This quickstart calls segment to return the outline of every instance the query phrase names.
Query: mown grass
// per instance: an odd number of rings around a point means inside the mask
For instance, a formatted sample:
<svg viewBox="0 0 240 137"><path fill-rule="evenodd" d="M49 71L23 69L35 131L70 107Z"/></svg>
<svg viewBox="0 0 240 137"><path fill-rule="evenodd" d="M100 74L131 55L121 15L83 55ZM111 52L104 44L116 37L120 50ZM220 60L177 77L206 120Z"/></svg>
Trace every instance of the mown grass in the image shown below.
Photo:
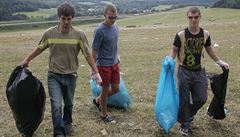
<svg viewBox="0 0 240 137"><path fill-rule="evenodd" d="M54 26L58 24L58 21L56 20L52 21L48 21L34 22L24 22L9 24L1 24L0 27L0 32L7 32L14 31L12 32L26 30L31 30L44 29ZM79 18L81 19L75 19L72 23L73 25L88 24L101 22L104 19L98 18L81 18L83 19Z"/></svg>
<svg viewBox="0 0 240 137"><path fill-rule="evenodd" d="M183 29L187 23L185 16L186 9L181 9L168 12L158 13L151 15L142 16L119 20L120 30L119 45L121 60L121 72L123 72L123 78L133 102L131 108L125 111L121 110L110 109L110 113L117 120L117 124L105 124L100 120L98 111L92 103L92 96L88 81L89 77L88 66L82 55L80 55L80 64L85 66L79 68L78 72L79 76L77 83L73 114L74 124L77 132L75 137L91 137L89 136L99 137L103 136L101 131L105 129L110 137L144 137L167 136L173 137L178 136L179 124L176 124L169 134L164 135L161 129L155 120L154 113L154 105L159 75L161 68L161 61L171 50L173 39L177 31ZM208 90L209 96L208 101L196 116L195 120L193 124L194 130L190 136L199 137L205 136L214 137L233 137L240 136L240 112L239 107L240 99L240 46L239 32L240 28L240 10L222 9L203 9L202 13L203 17L201 23L211 34L212 42L221 45L213 50L224 60L230 64L230 70L226 100L226 106L229 112L224 120L218 121L210 119L205 115L206 108L211 101L212 95L210 88ZM2 92L0 96L0 136L9 137L18 137L19 135L14 122L12 114L7 102L5 91L6 83L11 72L34 47L38 42L43 34L44 30L36 30L32 31L24 31L0 33L0 88ZM38 57L32 61L29 68L43 83L47 93L46 80L46 76L48 65L48 51L45 51ZM52 136L52 129L49 96L47 96L46 110L44 119L40 126L35 133L34 137L48 137ZM204 61L207 72L216 73L221 73L220 69L207 55ZM90 44L92 41L92 35L95 25L83 25L78 27L85 31ZM126 28L127 25L136 25L136 28Z"/></svg>
<svg viewBox="0 0 240 137"><path fill-rule="evenodd" d="M57 9L56 8L53 8L49 9L39 9L38 11L30 12L19 12L14 14L21 14L25 15L30 18L34 18L42 16L43 18L47 18L51 16L52 15L53 15L57 13Z"/></svg>
<svg viewBox="0 0 240 137"><path fill-rule="evenodd" d="M172 5L161 5L157 6L152 8L152 9L161 11L171 8Z"/></svg>

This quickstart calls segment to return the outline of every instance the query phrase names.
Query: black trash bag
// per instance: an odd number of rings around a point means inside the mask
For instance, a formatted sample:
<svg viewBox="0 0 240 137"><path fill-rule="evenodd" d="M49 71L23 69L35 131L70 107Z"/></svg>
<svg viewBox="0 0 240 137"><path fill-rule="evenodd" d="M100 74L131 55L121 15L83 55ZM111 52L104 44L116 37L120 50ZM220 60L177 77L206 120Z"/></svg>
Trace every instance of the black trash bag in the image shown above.
<svg viewBox="0 0 240 137"><path fill-rule="evenodd" d="M223 73L221 74L216 74L212 76L209 77L211 85L212 93L213 91L214 96L211 102L207 111L207 114L211 117L215 119L224 119L225 117L224 104L225 106L225 99L227 86L227 82L228 78L229 70L223 68Z"/></svg>
<svg viewBox="0 0 240 137"><path fill-rule="evenodd" d="M42 83L35 77L32 74L28 69L22 68L20 65L13 70L12 74L11 74L7 84L6 91L8 102L13 114L17 128L22 135L29 137L31 137L42 121L44 113L46 96Z"/></svg>

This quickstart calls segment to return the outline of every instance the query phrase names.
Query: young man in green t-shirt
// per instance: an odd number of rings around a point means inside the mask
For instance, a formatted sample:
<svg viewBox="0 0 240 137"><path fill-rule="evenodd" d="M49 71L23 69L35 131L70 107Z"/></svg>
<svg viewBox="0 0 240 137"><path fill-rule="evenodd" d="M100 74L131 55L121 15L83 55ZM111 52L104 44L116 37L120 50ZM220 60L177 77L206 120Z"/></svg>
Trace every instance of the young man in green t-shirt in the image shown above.
<svg viewBox="0 0 240 137"><path fill-rule="evenodd" d="M95 61L93 60L86 36L82 31L72 26L72 20L74 16L75 12L74 8L68 3L62 3L58 8L59 25L50 28L44 33L37 47L22 61L21 66L27 67L31 60L40 54L46 49L48 48L50 53L49 56L48 82L48 86L51 105L52 119L54 130L54 137L64 137L73 133L72 121L72 117L73 101L75 91L77 75L77 70L79 66L78 59L78 55L81 50L91 68L93 71L91 78L96 80L99 85L102 81L101 78L96 67ZM63 116L62 113L62 98L64 102Z"/></svg>

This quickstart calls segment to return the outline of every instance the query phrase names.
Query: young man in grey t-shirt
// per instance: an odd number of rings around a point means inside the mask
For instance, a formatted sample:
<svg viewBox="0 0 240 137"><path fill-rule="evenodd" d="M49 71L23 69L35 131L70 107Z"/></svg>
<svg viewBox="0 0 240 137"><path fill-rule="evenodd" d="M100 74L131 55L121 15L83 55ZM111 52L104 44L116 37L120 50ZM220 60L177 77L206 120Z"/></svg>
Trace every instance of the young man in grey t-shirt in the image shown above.
<svg viewBox="0 0 240 137"><path fill-rule="evenodd" d="M104 12L104 16L105 18L104 22L99 24L94 33L94 38L92 48L93 56L96 62L98 70L101 76L102 80L103 80L101 84L102 88L102 91L100 96L93 100L93 102L99 109L101 113L101 119L105 122L115 122L115 120L107 114L107 97L119 91L120 78L119 69L118 48L118 28L116 24L115 23L117 16L117 11L115 6L111 5L107 5L105 8Z"/></svg>

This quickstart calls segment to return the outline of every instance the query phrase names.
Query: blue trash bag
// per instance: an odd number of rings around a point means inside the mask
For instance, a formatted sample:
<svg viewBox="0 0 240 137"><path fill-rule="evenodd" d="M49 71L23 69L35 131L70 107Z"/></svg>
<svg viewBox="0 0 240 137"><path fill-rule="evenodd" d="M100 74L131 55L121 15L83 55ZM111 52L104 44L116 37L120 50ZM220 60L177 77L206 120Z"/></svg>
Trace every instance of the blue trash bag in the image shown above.
<svg viewBox="0 0 240 137"><path fill-rule="evenodd" d="M108 106L127 109L130 107L131 103L131 99L128 93L128 91L121 76L120 77L120 83L119 92L118 92L115 94L108 97L108 101L107 102ZM98 85L97 85L96 81L92 80L90 80L90 84L92 92L94 98L98 97L102 91L102 87Z"/></svg>
<svg viewBox="0 0 240 137"><path fill-rule="evenodd" d="M163 128L165 133L168 133L171 128L173 127L177 120L179 108L179 93L176 87L176 82L174 74L175 64L176 63L170 56L166 56L162 62L162 68L158 85L157 94L155 102L155 109L154 107L156 119L159 125Z"/></svg>

